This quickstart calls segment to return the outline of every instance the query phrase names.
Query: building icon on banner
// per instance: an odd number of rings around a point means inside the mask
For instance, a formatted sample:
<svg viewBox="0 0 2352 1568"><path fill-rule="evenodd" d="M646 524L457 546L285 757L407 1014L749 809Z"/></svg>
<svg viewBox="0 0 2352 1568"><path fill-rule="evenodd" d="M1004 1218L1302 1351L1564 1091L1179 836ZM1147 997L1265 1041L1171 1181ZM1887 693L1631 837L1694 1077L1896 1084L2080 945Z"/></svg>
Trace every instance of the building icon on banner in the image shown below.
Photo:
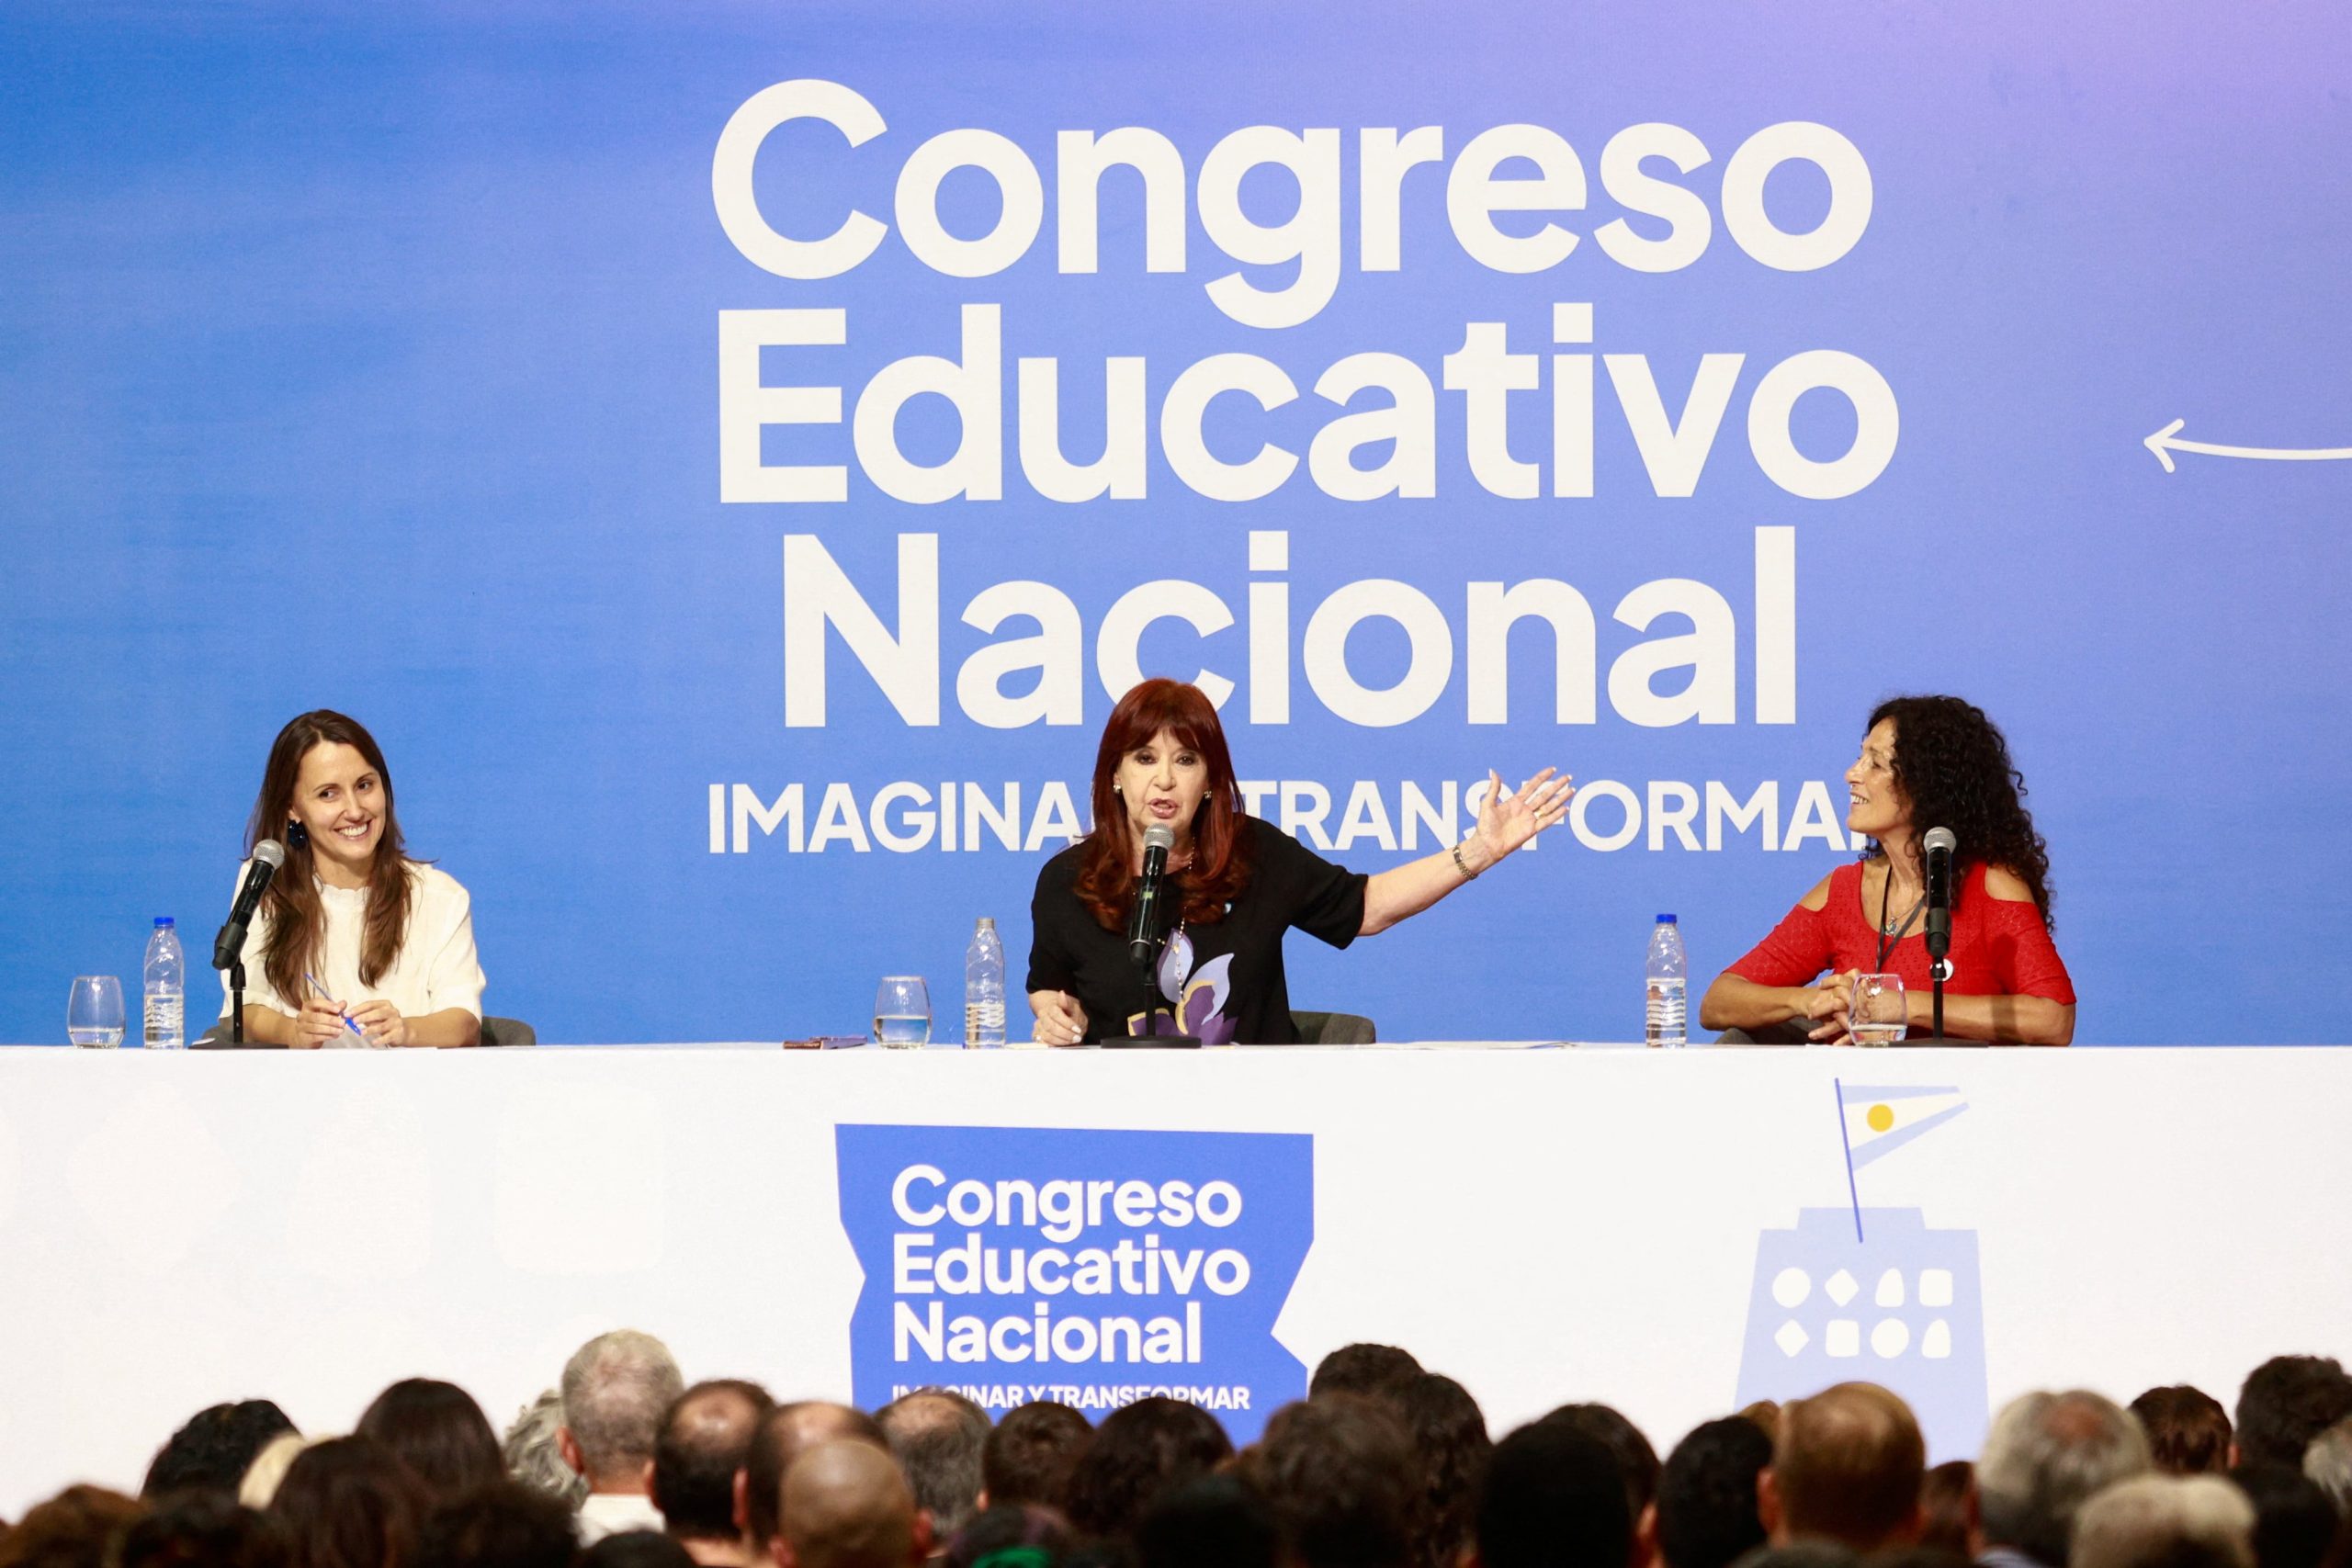
<svg viewBox="0 0 2352 1568"><path fill-rule="evenodd" d="M1736 1396L1737 1404L1801 1397L1842 1381L1879 1382L1903 1396L1919 1418L1931 1461L1973 1455L1990 1424L1977 1239L1973 1230L1931 1229L1918 1208L1862 1206L1857 1173L1968 1109L1956 1087L1849 1086L1836 1085L1849 1183L1849 1207L1802 1209L1793 1227L1761 1232L1750 1292Z"/></svg>

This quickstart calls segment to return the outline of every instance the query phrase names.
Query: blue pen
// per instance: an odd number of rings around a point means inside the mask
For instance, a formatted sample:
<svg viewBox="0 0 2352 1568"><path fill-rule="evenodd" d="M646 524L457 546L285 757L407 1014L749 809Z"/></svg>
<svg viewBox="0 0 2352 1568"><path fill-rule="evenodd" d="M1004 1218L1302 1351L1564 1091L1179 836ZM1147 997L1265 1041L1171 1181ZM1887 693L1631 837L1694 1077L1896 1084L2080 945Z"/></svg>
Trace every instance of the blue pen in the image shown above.
<svg viewBox="0 0 2352 1568"><path fill-rule="evenodd" d="M334 998L307 970L302 976L321 998L333 1002ZM354 1033L365 1039L364 1032L352 1019L346 1010L339 1014L348 1029Z"/></svg>

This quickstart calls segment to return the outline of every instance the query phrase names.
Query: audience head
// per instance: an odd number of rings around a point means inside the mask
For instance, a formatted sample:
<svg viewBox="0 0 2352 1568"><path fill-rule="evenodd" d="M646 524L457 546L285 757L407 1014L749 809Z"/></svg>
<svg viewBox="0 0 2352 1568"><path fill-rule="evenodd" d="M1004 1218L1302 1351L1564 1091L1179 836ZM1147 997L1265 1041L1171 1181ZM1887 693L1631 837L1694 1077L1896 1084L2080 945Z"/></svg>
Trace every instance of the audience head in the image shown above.
<svg viewBox="0 0 2352 1568"><path fill-rule="evenodd" d="M1402 1421L1386 1401L1350 1393L1329 1393L1278 1409L1269 1421L1260 1440L1240 1455L1234 1473L1263 1499L1276 1525L1283 1561L1306 1568L1413 1568L1420 1538L1413 1448Z"/></svg>
<svg viewBox="0 0 2352 1568"><path fill-rule="evenodd" d="M671 1535L650 1529L633 1529L608 1534L580 1552L576 1560L577 1568L695 1568L695 1559Z"/></svg>
<svg viewBox="0 0 2352 1568"><path fill-rule="evenodd" d="M2305 1474L2317 1483L2335 1505L2339 1514L2352 1520L2352 1418L2330 1427L2306 1447L2302 1467Z"/></svg>
<svg viewBox="0 0 2352 1568"><path fill-rule="evenodd" d="M104 1568L110 1542L147 1512L144 1502L95 1485L76 1484L28 1510L13 1529L0 1533L0 1568Z"/></svg>
<svg viewBox="0 0 2352 1568"><path fill-rule="evenodd" d="M1661 1467L1656 1495L1655 1535L1658 1553L1666 1568L1724 1568L1766 1542L1766 1534L1758 1511L1758 1474L1772 1461L1772 1441L1754 1421L1735 1415L1697 1427L1678 1444Z"/></svg>
<svg viewBox="0 0 2352 1568"><path fill-rule="evenodd" d="M415 1568L570 1568L577 1546L573 1513L561 1503L538 1491L501 1476L464 1492L443 1504L423 1525L414 1561Z"/></svg>
<svg viewBox="0 0 2352 1568"><path fill-rule="evenodd" d="M1565 1424L1540 1421L1520 1428L1497 1444L1489 1459L1475 1518L1479 1568L1554 1568L1566 1562L1582 1568L1610 1568L1631 1562L1634 1535L1621 1470L1615 1455L1601 1440Z"/></svg>
<svg viewBox="0 0 2352 1568"><path fill-rule="evenodd" d="M1082 1414L1065 1404L1043 1400L1023 1404L1007 1413L989 1431L981 1456L983 1487L989 1507L1035 1504L1059 1509L1064 1506L1070 1472L1091 1438L1094 1428Z"/></svg>
<svg viewBox="0 0 2352 1568"><path fill-rule="evenodd" d="M436 1503L504 1476L503 1461L496 1437L476 1401L455 1384L430 1379L407 1379L390 1384L363 1413L353 1435L375 1440L410 1468Z"/></svg>
<svg viewBox="0 0 2352 1568"><path fill-rule="evenodd" d="M2334 1358L2281 1355L2264 1363L2248 1375L2237 1399L2235 1438L2239 1463L2276 1463L2300 1469L2308 1443L2335 1424L2352 1416L2352 1380Z"/></svg>
<svg viewBox="0 0 2352 1568"><path fill-rule="evenodd" d="M1477 1492L1492 1446L1482 1412L1474 1398L1454 1379L1425 1372L1408 1383L1390 1401L1404 1423L1414 1451L1419 1495L1420 1559L1430 1568L1453 1568L1464 1551L1475 1544L1475 1512Z"/></svg>
<svg viewBox="0 0 2352 1568"><path fill-rule="evenodd" d="M2075 1516L2088 1498L2111 1484L2148 1472L2153 1465L2147 1439L2135 1417L2099 1394L2079 1390L2062 1393L2034 1392L2012 1401L1998 1413L1978 1459L1976 1470L1980 1526L1986 1546L2007 1547L2050 1568L2065 1568Z"/></svg>
<svg viewBox="0 0 2352 1568"><path fill-rule="evenodd" d="M820 1445L841 1440L861 1441L887 1454L888 1438L871 1416L849 1406L817 1400L779 1404L761 1417L746 1453L741 1509L745 1534L755 1547L765 1549L778 1536L785 1475L801 1455Z"/></svg>
<svg viewBox="0 0 2352 1568"><path fill-rule="evenodd" d="M237 1488L237 1500L246 1507L257 1510L268 1510L294 1459L317 1440L288 1432L269 1440L253 1459Z"/></svg>
<svg viewBox="0 0 2352 1568"><path fill-rule="evenodd" d="M1265 1501L1248 1485L1229 1475L1209 1474L1181 1484L1163 1494L1136 1524L1134 1545L1136 1568L1272 1568L1281 1562L1281 1543L1274 1516Z"/></svg>
<svg viewBox="0 0 2352 1568"><path fill-rule="evenodd" d="M1864 1553L1912 1543L1918 1535L1925 1462L1924 1440L1910 1410L1897 1395L1876 1384L1849 1382L1784 1405L1771 1466L1758 1485L1759 1516L1775 1544L1808 1538L1830 1540Z"/></svg>
<svg viewBox="0 0 2352 1568"><path fill-rule="evenodd" d="M1975 1503L1974 1466L1969 1461L1952 1461L1930 1468L1926 1473L1921 1491L1922 1527L1918 1543L1923 1547L1973 1560L1980 1554Z"/></svg>
<svg viewBox="0 0 2352 1568"><path fill-rule="evenodd" d="M2218 1476L2178 1477L2142 1472L2103 1489L2080 1506L2072 1529L2070 1568L2255 1568L2253 1506L2240 1491Z"/></svg>
<svg viewBox="0 0 2352 1568"><path fill-rule="evenodd" d="M404 1568L411 1562L429 1500L424 1483L389 1450L370 1438L356 1436L314 1443L294 1459L271 1504L270 1513L284 1522L291 1541L294 1568Z"/></svg>
<svg viewBox="0 0 2352 1568"><path fill-rule="evenodd" d="M2229 1468L2233 1434L2229 1416L2218 1401L2195 1387L2186 1384L2148 1389L2130 1404L2129 1410L2139 1419L2149 1442L2155 1469L2170 1474L2217 1473Z"/></svg>
<svg viewBox="0 0 2352 1568"><path fill-rule="evenodd" d="M732 1540L737 1538L735 1479L744 1468L753 1434L775 1403L756 1382L729 1379L702 1382L682 1393L664 1415L656 1438L650 1494L672 1536L692 1540Z"/></svg>
<svg viewBox="0 0 2352 1568"><path fill-rule="evenodd" d="M662 1418L685 1386L675 1361L662 1341L636 1330L623 1329L598 1336L577 1349L563 1369L560 1389L565 1424L559 1438L566 1461L587 1479L589 1491L623 1494L644 1490Z"/></svg>
<svg viewBox="0 0 2352 1568"><path fill-rule="evenodd" d="M886 1449L851 1438L819 1443L799 1455L784 1473L780 1532L773 1545L776 1568L908 1568L926 1556L931 1544L928 1526L899 1468Z"/></svg>
<svg viewBox="0 0 2352 1568"><path fill-rule="evenodd" d="M2258 1568L2326 1568L2344 1524L2328 1495L2300 1471L2275 1464L2253 1464L2233 1469L2225 1478L2244 1493L2255 1509L2254 1550Z"/></svg>
<svg viewBox="0 0 2352 1568"><path fill-rule="evenodd" d="M1623 1415L1606 1404L1570 1404L1551 1411L1544 1419L1571 1427L1602 1441L1615 1457L1627 1489L1630 1513L1637 1519L1656 1496L1660 1466L1656 1451L1645 1435Z"/></svg>
<svg viewBox="0 0 2352 1568"><path fill-rule="evenodd" d="M1035 1561L1032 1553L1042 1553L1047 1562L1061 1555L1070 1545L1069 1530L1057 1513L1048 1507L1023 1505L992 1506L975 1516L944 1547L945 1568L972 1568L980 1562L993 1557L1000 1565Z"/></svg>
<svg viewBox="0 0 2352 1568"><path fill-rule="evenodd" d="M1128 1540L1138 1519L1163 1491L1213 1471L1234 1453L1230 1440L1216 1418L1199 1406L1162 1396L1149 1396L1108 1414L1071 1471L1066 1511L1076 1529L1088 1535L1107 1540Z"/></svg>
<svg viewBox="0 0 2352 1568"><path fill-rule="evenodd" d="M965 1395L932 1387L904 1395L876 1413L876 1417L914 1494L918 1506L930 1516L935 1534L944 1539L958 1531L976 1511L983 1483L982 1455L991 1427L983 1409Z"/></svg>
<svg viewBox="0 0 2352 1568"><path fill-rule="evenodd" d="M549 1388L518 1413L502 1439L502 1455L509 1477L575 1508L587 1494L587 1482L563 1457L560 1439L564 1419L560 1391Z"/></svg>
<svg viewBox="0 0 2352 1568"><path fill-rule="evenodd" d="M215 1404L198 1413L167 1440L153 1460L140 1495L151 1500L171 1492L200 1488L233 1495L258 1452L274 1438L295 1431L295 1427L274 1402L263 1399Z"/></svg>
<svg viewBox="0 0 2352 1568"><path fill-rule="evenodd" d="M1739 1560L1738 1568L1860 1568L1862 1560L1848 1548L1832 1540L1814 1539L1764 1546ZM1872 1558L1873 1568L1887 1558L1902 1555L1898 1552Z"/></svg>
<svg viewBox="0 0 2352 1568"><path fill-rule="evenodd" d="M290 1547L281 1523L243 1506L218 1489L207 1488L168 1494L148 1515L130 1523L119 1539L108 1559L108 1568L289 1568Z"/></svg>
<svg viewBox="0 0 2352 1568"><path fill-rule="evenodd" d="M1422 1373L1423 1368L1411 1354L1396 1347L1368 1343L1345 1345L1324 1357L1311 1375L1308 1394L1310 1399L1335 1393L1380 1395L1399 1390Z"/></svg>

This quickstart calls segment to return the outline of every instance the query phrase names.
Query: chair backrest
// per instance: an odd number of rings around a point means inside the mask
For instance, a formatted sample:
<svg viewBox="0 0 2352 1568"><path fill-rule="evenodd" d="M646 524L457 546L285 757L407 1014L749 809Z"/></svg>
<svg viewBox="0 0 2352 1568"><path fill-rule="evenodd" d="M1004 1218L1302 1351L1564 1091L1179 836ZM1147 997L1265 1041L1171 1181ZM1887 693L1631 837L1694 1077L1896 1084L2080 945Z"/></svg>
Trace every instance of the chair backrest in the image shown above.
<svg viewBox="0 0 2352 1568"><path fill-rule="evenodd" d="M1294 1010L1290 1016L1301 1043L1323 1045L1351 1045L1369 1044L1376 1042L1375 1026L1370 1018L1351 1013Z"/></svg>

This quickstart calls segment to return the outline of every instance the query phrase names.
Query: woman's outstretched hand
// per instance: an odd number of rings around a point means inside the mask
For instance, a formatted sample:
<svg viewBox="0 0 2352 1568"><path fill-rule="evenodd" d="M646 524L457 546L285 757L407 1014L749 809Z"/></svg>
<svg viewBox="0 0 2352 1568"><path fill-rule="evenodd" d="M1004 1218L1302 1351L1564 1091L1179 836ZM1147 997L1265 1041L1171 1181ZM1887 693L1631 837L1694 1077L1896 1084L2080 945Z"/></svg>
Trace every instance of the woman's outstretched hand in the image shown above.
<svg viewBox="0 0 2352 1568"><path fill-rule="evenodd" d="M1527 781L1516 794L1505 794L1499 774L1490 769L1488 788L1471 840L1472 873L1480 872L1522 846L1538 832L1558 824L1565 818L1574 788L1571 777L1548 767Z"/></svg>

